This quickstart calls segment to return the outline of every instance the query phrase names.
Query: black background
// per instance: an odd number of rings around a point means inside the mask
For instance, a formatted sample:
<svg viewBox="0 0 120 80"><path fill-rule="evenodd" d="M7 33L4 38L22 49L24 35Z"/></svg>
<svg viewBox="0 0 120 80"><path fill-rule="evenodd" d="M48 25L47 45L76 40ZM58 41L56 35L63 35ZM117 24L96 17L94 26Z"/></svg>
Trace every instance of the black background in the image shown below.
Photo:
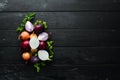
<svg viewBox="0 0 120 80"><path fill-rule="evenodd" d="M0 80L119 80L120 72L119 74L120 54L120 40L119 36L120 32L120 0L0 0ZM15 30L19 25L24 17L28 12L34 12L38 15L36 15L36 19L41 19L47 21L49 27L48 31L52 32L52 39L55 41L54 46L55 58L53 63L42 69L40 73L37 73L33 67L29 65L25 65L23 59L22 61L19 47L20 43L17 39L18 35Z"/></svg>

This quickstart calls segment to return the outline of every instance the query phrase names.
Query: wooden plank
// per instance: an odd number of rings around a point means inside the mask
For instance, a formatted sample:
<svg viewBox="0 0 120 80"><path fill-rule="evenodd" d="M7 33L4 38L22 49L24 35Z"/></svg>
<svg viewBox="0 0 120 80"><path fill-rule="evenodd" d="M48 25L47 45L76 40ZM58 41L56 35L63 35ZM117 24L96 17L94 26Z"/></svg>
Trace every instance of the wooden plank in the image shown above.
<svg viewBox="0 0 120 80"><path fill-rule="evenodd" d="M116 78L119 79L118 74L119 76L119 69L118 71L119 67L118 69L119 66L49 66L41 69L43 70L39 73L35 72L34 68L32 66L28 65L23 65L19 64L17 65L11 64L7 64L9 65L0 65L0 79L5 80L74 80L72 79L77 80L107 80L108 79L112 80ZM118 77L113 77L116 76Z"/></svg>
<svg viewBox="0 0 120 80"><path fill-rule="evenodd" d="M98 0L100 1L96 0L62 0L58 1L54 0L36 0L38 1L31 0L27 1L23 0L1 0L0 3L3 5L0 8L1 11L73 11L88 10L98 10L96 11L103 10L120 10L120 8L119 1L117 0Z"/></svg>
<svg viewBox="0 0 120 80"><path fill-rule="evenodd" d="M51 29L55 28L54 29L58 28L56 29L71 29L75 28L80 29L98 29L96 30L102 29L100 30L109 29L119 29L120 23L119 25L120 17L120 12L110 12L112 13L106 12L86 12L88 13L84 12L39 12L41 13L37 12L36 11L37 16L36 14L36 19L40 19L39 18L43 20L47 21L49 28ZM16 12L12 13L0 13L0 30L15 30L20 24L26 13Z"/></svg>
<svg viewBox="0 0 120 80"><path fill-rule="evenodd" d="M54 48L55 56L53 65L77 65L88 64L86 65L91 64L116 64L120 63L120 59L119 56L120 58L119 52L120 54L120 47L56 47ZM0 64L9 64L7 63L12 64L10 63L19 64L23 63L25 62L21 59L21 55L20 48L18 47L0 47Z"/></svg>
<svg viewBox="0 0 120 80"><path fill-rule="evenodd" d="M113 46L115 47L120 46L120 38L118 36L120 33L119 31L115 30L89 30L73 29L51 29L50 31L50 29L47 31L52 32L53 35L51 36L52 38L55 42L54 46L72 46L87 47L104 46L109 46L107 47ZM19 42L17 38L18 37L18 33L14 30L0 30L0 34L4 34L0 36L0 46L19 46L20 43Z"/></svg>

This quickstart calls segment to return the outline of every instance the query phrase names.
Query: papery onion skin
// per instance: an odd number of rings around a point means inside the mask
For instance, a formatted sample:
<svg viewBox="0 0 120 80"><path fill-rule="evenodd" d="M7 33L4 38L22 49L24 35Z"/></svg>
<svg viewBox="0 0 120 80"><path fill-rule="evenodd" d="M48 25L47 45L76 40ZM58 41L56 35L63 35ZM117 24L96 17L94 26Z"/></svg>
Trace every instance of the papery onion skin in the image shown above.
<svg viewBox="0 0 120 80"><path fill-rule="evenodd" d="M31 32L35 29L34 28L33 24L29 21L27 21L25 25L25 30L29 32Z"/></svg>
<svg viewBox="0 0 120 80"><path fill-rule="evenodd" d="M30 49L29 41L27 39L26 41L22 41L21 44L21 50L24 51L29 51Z"/></svg>

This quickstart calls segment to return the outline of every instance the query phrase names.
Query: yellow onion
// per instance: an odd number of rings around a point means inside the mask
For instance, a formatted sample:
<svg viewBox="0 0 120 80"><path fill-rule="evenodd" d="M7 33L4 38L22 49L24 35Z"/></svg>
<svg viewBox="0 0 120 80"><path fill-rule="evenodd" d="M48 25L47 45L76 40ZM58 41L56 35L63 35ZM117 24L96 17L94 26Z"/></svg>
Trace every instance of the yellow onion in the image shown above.
<svg viewBox="0 0 120 80"><path fill-rule="evenodd" d="M30 38L30 34L26 31L24 31L19 35L18 39L21 40L26 40Z"/></svg>
<svg viewBox="0 0 120 80"><path fill-rule="evenodd" d="M36 53L37 51L37 49L31 49L31 53Z"/></svg>
<svg viewBox="0 0 120 80"><path fill-rule="evenodd" d="M25 60L29 60L31 57L30 53L29 52L25 52L22 54L22 58Z"/></svg>
<svg viewBox="0 0 120 80"><path fill-rule="evenodd" d="M33 37L37 38L37 35L33 32L30 36L30 38L34 38Z"/></svg>

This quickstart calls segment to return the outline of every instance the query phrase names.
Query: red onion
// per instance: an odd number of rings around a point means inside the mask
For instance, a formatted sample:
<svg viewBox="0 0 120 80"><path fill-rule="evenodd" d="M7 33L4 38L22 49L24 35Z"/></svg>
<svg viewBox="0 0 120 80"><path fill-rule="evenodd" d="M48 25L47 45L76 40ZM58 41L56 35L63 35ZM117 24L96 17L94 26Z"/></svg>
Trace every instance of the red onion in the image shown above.
<svg viewBox="0 0 120 80"><path fill-rule="evenodd" d="M34 32L38 34L42 32L44 28L42 24L38 24L40 25L35 25L34 30Z"/></svg>
<svg viewBox="0 0 120 80"><path fill-rule="evenodd" d="M27 40L22 42L21 43L21 49L25 51L29 51L30 49L29 41Z"/></svg>
<svg viewBox="0 0 120 80"><path fill-rule="evenodd" d="M30 60L32 63L36 63L40 61L41 60L37 57L39 56L32 56Z"/></svg>
<svg viewBox="0 0 120 80"><path fill-rule="evenodd" d="M43 50L47 49L47 44L43 41L41 41L39 47L39 49Z"/></svg>

